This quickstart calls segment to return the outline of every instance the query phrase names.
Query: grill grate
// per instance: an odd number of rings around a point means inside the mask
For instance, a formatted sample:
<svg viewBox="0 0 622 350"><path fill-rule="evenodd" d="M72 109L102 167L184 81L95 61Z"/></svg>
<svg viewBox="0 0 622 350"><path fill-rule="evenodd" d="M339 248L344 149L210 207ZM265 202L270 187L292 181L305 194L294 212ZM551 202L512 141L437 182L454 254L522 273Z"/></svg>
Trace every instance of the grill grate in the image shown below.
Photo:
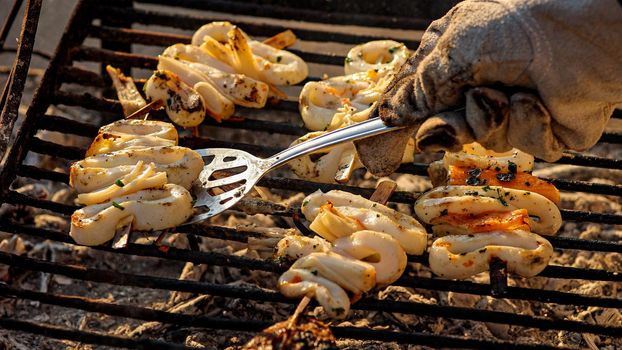
<svg viewBox="0 0 622 350"><path fill-rule="evenodd" d="M105 77L75 64L92 63L127 66L139 71L155 69L156 57L131 53L131 43L160 48L179 42L189 42L191 36L155 31L193 30L210 21L223 19L222 15L187 15L171 7L167 11L128 7L99 6L95 1L82 0L78 4L13 145L7 154L0 176L2 202L42 209L67 218L75 210L74 206L31 197L12 190L10 186L17 177L21 177L61 184L68 183L68 174L23 162L29 152L69 161L83 158L85 149L51 142L35 136L37 131L45 130L92 138L100 126L45 112L51 104L117 116L122 112L118 101L89 94L78 94L61 90L63 84L75 84L101 90L109 87ZM0 263L23 269L65 276L72 279L132 288L147 288L243 299L266 303L291 304L295 302L281 296L278 292L257 287L200 282L77 266L0 252ZM251 36L268 36L292 26L283 24L263 24L256 16L295 20L313 19L314 23L360 25L415 30L423 30L430 21L409 18L360 14L342 16L333 13L273 5L262 5L252 2L182 0L177 5L253 17L236 20ZM531 328L596 334L606 337L621 338L622 326L608 326L555 318L432 304L366 298L353 305L353 310L406 314L439 318L488 322ZM36 301L46 304L115 316L198 328L221 329L243 332L257 332L270 324L263 321L187 315L129 305L104 302L76 296L38 292L0 284L0 295L7 298ZM622 299L586 296L570 292L509 286L492 277L490 284L417 276L411 265L395 285L422 290L446 291L543 303L622 309ZM497 349L552 349L557 347L491 339L472 339L455 335L339 326L332 329L337 337L442 347ZM147 257L279 274L288 267L276 262L194 249L171 248L164 252L154 245L129 244L127 248L116 250L105 246L88 248L110 254ZM116 347L162 349L188 349L180 344L146 339L132 339L72 329L49 326L0 317L0 327L58 338ZM307 132L300 124L296 102L286 101L270 108L272 112L285 115L286 121L264 120L256 110L239 108L237 114L244 117L242 121L206 122L208 126L297 137ZM373 189L345 185L322 184L271 175L261 180L259 185L268 188L296 192L339 189L369 197ZM622 274L617 271L551 265L540 274L543 278L622 282ZM214 225L181 226L177 231L191 237L206 237L246 243L249 237L263 237L262 233ZM183 137L179 144L192 148L221 147L239 148L261 157L279 152L283 148L228 140ZM622 254L622 243L566 237L547 237L556 249ZM370 34L358 34L293 27L297 36L304 41L332 42L354 44L386 36ZM265 214L273 217L290 218L300 210L295 206L287 207L270 201L248 198L233 209L246 215ZM66 232L13 223L3 219L0 223L0 231L73 244ZM547 179L563 191L622 196L622 186L561 179ZM622 160L573 153L569 153L556 163L610 169L622 169ZM562 210L563 220L570 221L622 225L622 214ZM324 65L342 65L344 57L330 52L293 51L308 62ZM426 176L427 164L417 163L400 166L399 173ZM413 203L418 193L396 191L389 200L395 203ZM622 144L622 133L605 133L599 142ZM427 265L427 256L408 257L413 266ZM101 40L104 48L87 46L85 42L88 38ZM418 45L417 41L400 40L413 49ZM137 3L169 4L165 1L150 0ZM145 29L132 29L132 23L149 27ZM115 28L112 23L127 23ZM306 80L319 80L317 76Z"/></svg>

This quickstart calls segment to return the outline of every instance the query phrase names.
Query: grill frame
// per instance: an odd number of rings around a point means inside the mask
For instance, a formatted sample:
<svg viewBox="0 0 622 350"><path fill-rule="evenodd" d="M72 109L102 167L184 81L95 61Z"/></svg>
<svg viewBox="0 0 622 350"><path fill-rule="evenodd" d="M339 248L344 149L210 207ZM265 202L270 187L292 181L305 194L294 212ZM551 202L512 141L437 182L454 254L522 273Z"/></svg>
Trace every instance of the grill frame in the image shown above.
<svg viewBox="0 0 622 350"><path fill-rule="evenodd" d="M76 207L28 197L11 190L10 185L19 176L65 183L68 175L23 164L27 151L68 159L82 157L84 149L58 145L33 136L39 130L67 132L80 136L93 136L98 128L57 116L47 116L45 112L50 104L85 107L96 111L121 114L120 104L115 100L86 94L78 95L60 91L61 84L70 82L103 88L109 86L101 75L71 66L74 61L101 61L122 63L132 67L153 68L153 57L128 53L114 53L113 49L127 50L128 44L139 38L143 44L170 44L172 40L189 40L185 35L152 35L147 31L127 30L101 26L94 31L92 21L96 13L110 6L97 6L93 1L81 0L77 5L14 142L0 171L0 194L2 202L36 207L66 216ZM58 274L83 280L100 278L97 282L133 286L144 280L145 287L226 296L237 295L249 299L290 304L295 301L284 299L278 292L248 291L217 285L171 279L167 281L148 276L122 274L123 279L113 280L113 276L120 276L117 272L101 270L83 270L58 263L20 257L12 254L0 253L0 263L32 270ZM227 328L239 331L258 331L269 324L247 320L207 319L194 321L183 315L166 315L157 310L135 307L133 314L128 307L115 304L102 304L69 296L48 294L16 289L0 283L0 296L32 300L94 312L208 328ZM353 305L353 309L394 311L438 317L450 314L481 322L495 320L503 323L543 329L586 330L593 333L620 337L622 327L590 326L584 323L563 322L501 312L442 306L431 307L411 302L379 302L370 298ZM622 301L612 298L584 297L571 293L502 286L498 286L492 278L491 285L478 283L409 276L404 275L396 284L416 288L450 291L507 298L550 302L622 308ZM431 346L486 348L546 349L554 347L422 333L376 331L359 328L333 327L335 335L347 338L392 341ZM171 248L165 254L156 247L130 244L126 250L116 250L106 247L96 247L91 249L207 264L280 272L287 267L276 263L208 252ZM187 348L177 344L139 339L135 340L75 330L59 329L0 317L0 326L53 337L114 346L137 348L150 346L155 349ZM319 184L306 181L266 176L258 185L270 188L308 192L318 189L341 189L367 196L374 190L342 185ZM588 276L594 280L622 282L622 274L609 271L550 266L540 276L553 278L582 279ZM558 237L549 239L556 248L622 253L622 243ZM246 128L289 135L301 135L305 130L290 124L251 119L241 122L227 122L217 125L230 128ZM202 236L243 242L251 233L224 227L192 225L177 231L191 236ZM181 144L190 147L234 147L264 156L279 152L279 148L215 140L184 138ZM555 180L554 184L563 190L622 196L622 187L577 181ZM13 224L1 221L0 231L72 243L66 233ZM568 154L557 163L617 169L622 169L622 160L574 154ZM622 224L622 215L563 210L563 220L588 221L609 224ZM327 64L344 62L341 56L296 52L309 61ZM298 212L298 208L265 203L266 214L289 217ZM157 11L124 9L110 12L110 16L132 13L142 14L141 21L147 18L166 19L154 15ZM426 164L410 164L400 167L400 172L426 176ZM137 18L132 14L111 22L111 18L100 18L103 25L131 25ZM206 22L206 17L185 15L186 21L176 20L175 25L196 28L193 23ZM417 194L397 191L390 200L401 203L412 203ZM87 36L102 39L102 49L82 47ZM622 144L622 134L606 133L600 142ZM281 111L298 112L295 103L285 102L275 108ZM234 10L246 14L257 6L235 3ZM206 1L218 9L229 9L226 1ZM204 2L185 0L180 4L201 7ZM330 38L347 42L354 39L347 35L337 35ZM410 258L411 262L425 264L426 256ZM315 38L315 31L311 30L300 37ZM253 35L264 27L257 26L248 32ZM158 0L144 0L139 3L164 3ZM122 0L118 6L132 5L131 1ZM415 29L423 29L419 22L412 22ZM208 125L217 124L209 120Z"/></svg>

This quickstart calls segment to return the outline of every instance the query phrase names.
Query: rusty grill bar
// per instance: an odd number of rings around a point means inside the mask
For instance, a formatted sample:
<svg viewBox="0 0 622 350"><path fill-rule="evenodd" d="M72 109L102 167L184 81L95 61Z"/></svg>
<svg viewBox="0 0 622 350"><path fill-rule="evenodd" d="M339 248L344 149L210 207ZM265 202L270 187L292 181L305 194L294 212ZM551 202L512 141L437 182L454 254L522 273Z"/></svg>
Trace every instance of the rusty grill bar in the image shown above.
<svg viewBox="0 0 622 350"><path fill-rule="evenodd" d="M45 114L49 105L78 107L108 115L121 115L119 101L88 94L75 94L60 89L67 83L102 89L110 87L106 79L95 72L74 66L75 61L128 66L135 69L152 70L158 64L155 57L102 48L85 46L84 39L99 38L106 46L129 47L133 44L162 47L179 42L189 42L190 36L145 29L132 29L131 24L193 30L210 21L223 19L220 15L201 16L176 14L173 7L167 12L131 7L99 6L96 1L82 0L77 6L31 106L0 171L0 193L3 203L17 204L46 210L67 217L75 210L75 206L30 197L12 190L10 186L18 176L67 184L68 174L23 163L26 155L31 152L66 160L82 159L85 149L49 142L34 136L39 129L92 138L100 127L61 116ZM65 276L72 279L120 286L160 289L258 301L264 303L294 304L294 300L286 299L277 292L256 287L245 287L133 274L64 264L0 252L0 264ZM507 324L523 327L594 334L618 338L622 337L622 326L595 325L583 322L460 307L366 298L351 306L356 310L376 311ZM106 303L77 296L36 292L0 284L0 297L31 300L47 304L116 316L200 328L225 329L243 332L257 332L270 324L263 321L185 315L129 305ZM399 17L358 14L343 16L334 13L247 2L210 0L206 1L183 0L176 2L176 6L252 16L299 20L312 20L317 23L360 25L402 29L424 30L429 21ZM488 284L415 276L409 267L395 285L413 288L455 292L545 303L622 309L621 299L588 296L567 292ZM383 331L354 327L332 327L337 337L442 347L496 349L554 349L549 345L520 343L491 339L473 339L451 335L410 332ZM156 246L129 244L127 248L117 250L104 246L89 248L113 253L280 273L288 267L280 263L194 249L169 248L165 253ZM180 344L144 339L134 339L0 318L0 327L58 338L116 347L162 349L190 349ZM249 130L297 137L307 132L301 125L296 101L285 101L270 109L289 115L290 121L279 122L260 119L255 110L238 108L239 121L214 122L206 119L206 126ZM261 180L259 185L273 189L310 193L316 190L341 189L367 197L374 189L334 184L322 184L271 175ZM539 275L548 278L622 282L622 272L551 265ZM206 237L246 243L249 237L261 237L260 233L213 225L193 225L179 227L177 231L192 237ZM271 155L282 149L278 147L211 139L183 137L179 144L193 148L216 147L234 147L261 156ZM547 237L556 249L622 253L622 243L559 237ZM373 35L361 35L293 28L300 40L354 44L379 38ZM545 179L564 191L591 193L622 197L622 186L561 179ZM1 220L0 231L74 244L66 232L21 225ZM611 169L622 169L622 160L569 153L556 163ZM562 210L563 220L622 225L622 215L617 214ZM288 218L299 212L300 208L249 198L233 209L244 213L246 203L261 202L260 210L253 212ZM246 19L237 21L251 36L267 36L288 28L284 25L264 24ZM344 57L332 54L291 50L308 62L331 65L342 65ZM400 166L399 173L427 176L427 164L415 163ZM396 203L413 203L419 194L397 191L389 200ZM622 133L605 133L599 142L622 144ZM411 263L427 265L426 255L408 258ZM140 0L135 3L169 4L161 0ZM419 42L400 40L413 49ZM109 23L128 23L127 27L112 27ZM620 118L620 110L613 117ZM307 81L320 79L312 76Z"/></svg>

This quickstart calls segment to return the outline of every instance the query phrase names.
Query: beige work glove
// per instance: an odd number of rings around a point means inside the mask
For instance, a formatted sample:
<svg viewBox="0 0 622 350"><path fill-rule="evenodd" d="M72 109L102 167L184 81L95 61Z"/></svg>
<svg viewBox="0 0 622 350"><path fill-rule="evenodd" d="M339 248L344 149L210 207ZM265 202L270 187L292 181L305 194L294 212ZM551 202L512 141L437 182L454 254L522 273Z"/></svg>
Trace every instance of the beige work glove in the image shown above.
<svg viewBox="0 0 622 350"><path fill-rule="evenodd" d="M410 125L406 130L357 141L357 149L364 165L375 175L388 175L399 166L408 137L414 132L419 151L458 150L462 144L475 141L497 151L505 151L515 147L547 161L554 161L560 158L564 149L585 150L597 142L616 105L622 103L622 5L614 0L466 0L453 8L442 18L432 23L423 36L420 47L401 69L380 100L370 117L381 117L387 125Z"/></svg>

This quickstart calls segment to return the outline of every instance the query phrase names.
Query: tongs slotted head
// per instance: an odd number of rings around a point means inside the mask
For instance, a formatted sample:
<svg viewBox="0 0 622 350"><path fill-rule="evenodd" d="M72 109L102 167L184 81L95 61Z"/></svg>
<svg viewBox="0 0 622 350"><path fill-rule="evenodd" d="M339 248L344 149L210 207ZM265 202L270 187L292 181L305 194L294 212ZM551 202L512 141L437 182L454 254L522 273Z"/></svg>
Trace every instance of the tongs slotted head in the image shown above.
<svg viewBox="0 0 622 350"><path fill-rule="evenodd" d="M196 150L203 158L206 165L193 186L193 192L196 197L195 208L202 208L204 211L192 217L186 224L199 222L223 212L234 205L251 190L256 183L267 173L298 157L332 146L400 129L401 127L387 127L379 118L375 118L326 133L320 136L301 143L287 149L267 159L258 158L242 150L218 148Z"/></svg>

